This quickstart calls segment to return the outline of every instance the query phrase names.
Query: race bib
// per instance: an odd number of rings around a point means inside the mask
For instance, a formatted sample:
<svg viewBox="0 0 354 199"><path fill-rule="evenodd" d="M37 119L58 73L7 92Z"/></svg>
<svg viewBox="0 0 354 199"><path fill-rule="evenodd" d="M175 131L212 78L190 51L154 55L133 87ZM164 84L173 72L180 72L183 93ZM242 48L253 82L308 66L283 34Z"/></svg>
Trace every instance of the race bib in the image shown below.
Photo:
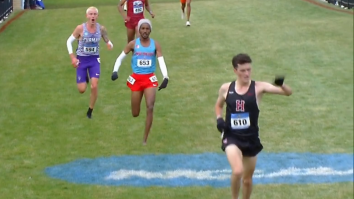
<svg viewBox="0 0 354 199"><path fill-rule="evenodd" d="M134 85L134 84L136 80L131 76L129 76L127 80L130 84Z"/></svg>
<svg viewBox="0 0 354 199"><path fill-rule="evenodd" d="M142 13L144 10L143 3L140 1L134 1L133 4L133 13L136 14Z"/></svg>
<svg viewBox="0 0 354 199"><path fill-rule="evenodd" d="M151 82L157 82L158 81L156 76L154 76L156 75L152 76L149 78Z"/></svg>
<svg viewBox="0 0 354 199"><path fill-rule="evenodd" d="M151 67L151 59L137 59L137 66L140 67Z"/></svg>
<svg viewBox="0 0 354 199"><path fill-rule="evenodd" d="M239 129L246 129L250 127L250 124L249 113L247 112L243 113L239 113L231 114L231 128L236 130Z"/></svg>
<svg viewBox="0 0 354 199"><path fill-rule="evenodd" d="M92 53L96 53L97 51L97 47L85 47L84 45L84 53L91 54Z"/></svg>

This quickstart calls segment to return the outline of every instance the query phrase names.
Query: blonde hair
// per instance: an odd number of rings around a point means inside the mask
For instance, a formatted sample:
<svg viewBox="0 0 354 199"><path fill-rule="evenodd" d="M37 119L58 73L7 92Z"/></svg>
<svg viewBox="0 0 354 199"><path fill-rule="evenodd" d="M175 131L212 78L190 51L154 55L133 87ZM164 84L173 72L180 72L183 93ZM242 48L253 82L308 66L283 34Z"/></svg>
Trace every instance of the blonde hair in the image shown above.
<svg viewBox="0 0 354 199"><path fill-rule="evenodd" d="M97 12L98 15L98 9L95 7L92 6L90 7L86 10L86 14L88 14L89 11L93 9Z"/></svg>

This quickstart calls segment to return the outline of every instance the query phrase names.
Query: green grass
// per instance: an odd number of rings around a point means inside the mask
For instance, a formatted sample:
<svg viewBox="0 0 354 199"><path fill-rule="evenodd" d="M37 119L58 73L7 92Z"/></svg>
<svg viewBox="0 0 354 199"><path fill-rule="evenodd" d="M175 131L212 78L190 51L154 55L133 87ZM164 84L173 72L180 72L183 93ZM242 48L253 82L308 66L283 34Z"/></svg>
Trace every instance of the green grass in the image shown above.
<svg viewBox="0 0 354 199"><path fill-rule="evenodd" d="M68 198L122 198L126 199L149 198L179 199L186 198L211 199L232 198L228 188L197 187L183 188L166 188L154 187L144 188L77 185L49 178L43 171L46 167L84 158L129 154L220 152L220 139L215 126L214 105L220 84L235 79L230 60L238 52L248 52L254 60L253 79L271 82L275 74L286 73L286 83L294 89L292 97L265 96L260 106L260 131L265 152L353 153L353 15L323 9L302 1L285 0L281 1L246 0L204 1L192 1L191 28L186 28L180 18L179 1L151 1L156 18L152 20L153 30L151 37L159 41L162 47L170 78L168 88L158 93L155 108L155 119L147 147L141 145L146 110L143 103L140 118L132 118L130 111L130 90L125 86L126 78L131 72L128 55L119 72L120 77L115 83L110 80L113 65L126 43L126 31L122 20L116 9L117 0L96 1L92 0L45 0L46 10L27 12L0 34L0 64L2 71L0 75L0 196L7 199ZM114 46L113 52L102 48L101 55L101 75L98 98L92 120L88 120L85 116L89 98L89 90L81 96L77 91L75 81L75 70L71 67L66 48L66 40L78 24L85 21L85 9L96 4L100 13L100 23L106 26ZM353 197L353 183L294 185L257 185L254 189L253 198L278 199L289 198L348 199ZM161 80L159 68L156 75Z"/></svg>

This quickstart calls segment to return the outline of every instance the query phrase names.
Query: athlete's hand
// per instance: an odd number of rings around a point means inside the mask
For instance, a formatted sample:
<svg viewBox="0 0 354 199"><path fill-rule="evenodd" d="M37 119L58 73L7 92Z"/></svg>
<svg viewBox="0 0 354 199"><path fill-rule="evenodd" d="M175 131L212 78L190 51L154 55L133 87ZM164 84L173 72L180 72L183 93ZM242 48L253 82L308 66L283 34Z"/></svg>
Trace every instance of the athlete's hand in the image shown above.
<svg viewBox="0 0 354 199"><path fill-rule="evenodd" d="M129 22L130 21L130 17L129 16L125 16L124 20L125 22Z"/></svg>
<svg viewBox="0 0 354 199"><path fill-rule="evenodd" d="M76 68L77 68L79 64L79 60L78 59L74 57L74 58L71 59L71 63L75 69Z"/></svg>
<svg viewBox="0 0 354 199"><path fill-rule="evenodd" d="M112 50L113 48L113 44L110 40L108 43L107 41L107 46L108 50Z"/></svg>
<svg viewBox="0 0 354 199"><path fill-rule="evenodd" d="M276 76L274 82L275 85L278 86L282 86L284 82L285 77L283 76Z"/></svg>
<svg viewBox="0 0 354 199"><path fill-rule="evenodd" d="M155 16L155 14L154 13L150 13L151 17L154 18Z"/></svg>
<svg viewBox="0 0 354 199"><path fill-rule="evenodd" d="M162 89L166 88L168 83L168 81L169 79L165 77L163 80L163 81L158 90L159 91Z"/></svg>
<svg viewBox="0 0 354 199"><path fill-rule="evenodd" d="M217 121L217 128L220 133L222 133L224 131L225 127L225 122L223 118L218 118Z"/></svg>
<svg viewBox="0 0 354 199"><path fill-rule="evenodd" d="M117 72L113 72L111 77L112 81L116 81L114 80L118 79L118 75Z"/></svg>

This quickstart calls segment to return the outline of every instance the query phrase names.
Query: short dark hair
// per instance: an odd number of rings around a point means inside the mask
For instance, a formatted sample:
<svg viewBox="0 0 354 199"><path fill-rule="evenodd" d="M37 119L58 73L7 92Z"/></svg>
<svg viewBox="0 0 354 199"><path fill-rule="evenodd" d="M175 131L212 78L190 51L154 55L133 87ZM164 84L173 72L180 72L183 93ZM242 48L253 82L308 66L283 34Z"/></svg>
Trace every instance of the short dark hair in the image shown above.
<svg viewBox="0 0 354 199"><path fill-rule="evenodd" d="M244 53L240 53L233 57L232 62L233 67L236 68L237 68L239 63L241 65L247 63L252 63L252 61L249 55Z"/></svg>

